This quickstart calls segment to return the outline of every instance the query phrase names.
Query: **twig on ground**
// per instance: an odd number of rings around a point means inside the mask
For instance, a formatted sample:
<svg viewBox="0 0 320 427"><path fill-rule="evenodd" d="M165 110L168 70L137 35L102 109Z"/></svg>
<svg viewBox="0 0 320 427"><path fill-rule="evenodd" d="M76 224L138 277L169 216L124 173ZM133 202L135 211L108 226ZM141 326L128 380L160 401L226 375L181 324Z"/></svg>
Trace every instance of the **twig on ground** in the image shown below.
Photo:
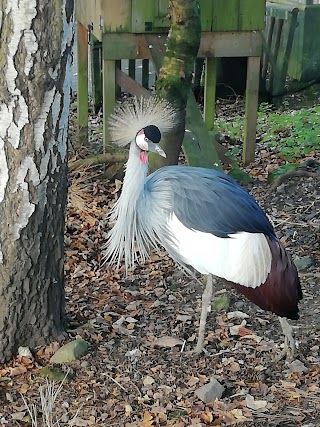
<svg viewBox="0 0 320 427"><path fill-rule="evenodd" d="M273 191L285 181L288 179L295 177L310 177L319 178L320 174L315 172L312 172L304 170L290 170L277 177L271 187L271 191Z"/></svg>

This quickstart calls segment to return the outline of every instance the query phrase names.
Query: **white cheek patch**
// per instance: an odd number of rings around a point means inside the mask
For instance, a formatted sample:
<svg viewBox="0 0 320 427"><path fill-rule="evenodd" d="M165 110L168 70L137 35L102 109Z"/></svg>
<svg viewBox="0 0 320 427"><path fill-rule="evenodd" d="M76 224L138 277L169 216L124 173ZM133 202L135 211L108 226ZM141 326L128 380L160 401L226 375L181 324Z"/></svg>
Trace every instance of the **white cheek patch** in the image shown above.
<svg viewBox="0 0 320 427"><path fill-rule="evenodd" d="M148 151L148 141L145 140L145 136L144 133L139 134L138 132L138 135L136 137L136 143L139 148L144 151Z"/></svg>

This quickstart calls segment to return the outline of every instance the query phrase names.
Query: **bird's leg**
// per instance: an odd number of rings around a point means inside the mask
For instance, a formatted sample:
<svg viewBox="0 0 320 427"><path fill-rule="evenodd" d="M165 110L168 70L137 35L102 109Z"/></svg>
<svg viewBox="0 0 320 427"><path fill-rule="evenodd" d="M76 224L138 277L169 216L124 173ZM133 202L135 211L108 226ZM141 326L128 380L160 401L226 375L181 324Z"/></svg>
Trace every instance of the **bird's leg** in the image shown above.
<svg viewBox="0 0 320 427"><path fill-rule="evenodd" d="M280 360L285 357L289 360L292 360L294 356L296 348L294 339L292 333L292 327L285 318L279 317L279 319L282 329L284 336L285 336L284 347L280 354L277 358L277 360Z"/></svg>
<svg viewBox="0 0 320 427"><path fill-rule="evenodd" d="M211 274L207 274L207 281L205 289L202 296L202 309L200 319L199 331L197 344L195 349L195 353L199 353L198 354L202 352L204 348L204 339L206 323L207 316L210 309L211 305L213 290L213 279Z"/></svg>

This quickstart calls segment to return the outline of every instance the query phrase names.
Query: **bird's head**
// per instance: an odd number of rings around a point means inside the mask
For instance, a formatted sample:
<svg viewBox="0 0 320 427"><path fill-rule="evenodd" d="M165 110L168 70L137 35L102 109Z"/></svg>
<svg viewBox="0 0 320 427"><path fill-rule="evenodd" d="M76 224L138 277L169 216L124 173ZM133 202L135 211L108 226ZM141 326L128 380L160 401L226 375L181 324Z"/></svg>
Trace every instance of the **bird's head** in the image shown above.
<svg viewBox="0 0 320 427"><path fill-rule="evenodd" d="M148 125L142 129L136 134L135 141L136 144L140 150L139 156L141 163L146 163L148 159L148 152L153 152L163 157L166 157L166 155L159 145L158 145L161 139L161 133L158 127L154 125Z"/></svg>

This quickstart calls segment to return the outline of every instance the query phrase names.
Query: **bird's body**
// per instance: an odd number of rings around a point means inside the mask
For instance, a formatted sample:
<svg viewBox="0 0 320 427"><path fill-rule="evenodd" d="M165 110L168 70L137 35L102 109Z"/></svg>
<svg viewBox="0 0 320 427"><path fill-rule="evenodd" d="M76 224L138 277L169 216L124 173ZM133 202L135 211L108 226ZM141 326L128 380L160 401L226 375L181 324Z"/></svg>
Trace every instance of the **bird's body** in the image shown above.
<svg viewBox="0 0 320 427"><path fill-rule="evenodd" d="M106 256L111 262L118 261L124 256L126 268L133 267L138 257L145 259L151 249L163 246L176 262L187 269L190 265L200 273L212 275L225 279L237 290L263 309L268 310L282 317L298 319L298 303L302 296L297 271L290 256L275 235L273 228L265 214L252 197L228 176L215 170L185 166L165 166L148 176L148 152L151 146L147 133L152 134L147 123L144 129L135 129L131 144L122 193L113 210L112 217L116 222L108 237ZM157 151L163 156L162 150L153 146L152 151Z"/></svg>

